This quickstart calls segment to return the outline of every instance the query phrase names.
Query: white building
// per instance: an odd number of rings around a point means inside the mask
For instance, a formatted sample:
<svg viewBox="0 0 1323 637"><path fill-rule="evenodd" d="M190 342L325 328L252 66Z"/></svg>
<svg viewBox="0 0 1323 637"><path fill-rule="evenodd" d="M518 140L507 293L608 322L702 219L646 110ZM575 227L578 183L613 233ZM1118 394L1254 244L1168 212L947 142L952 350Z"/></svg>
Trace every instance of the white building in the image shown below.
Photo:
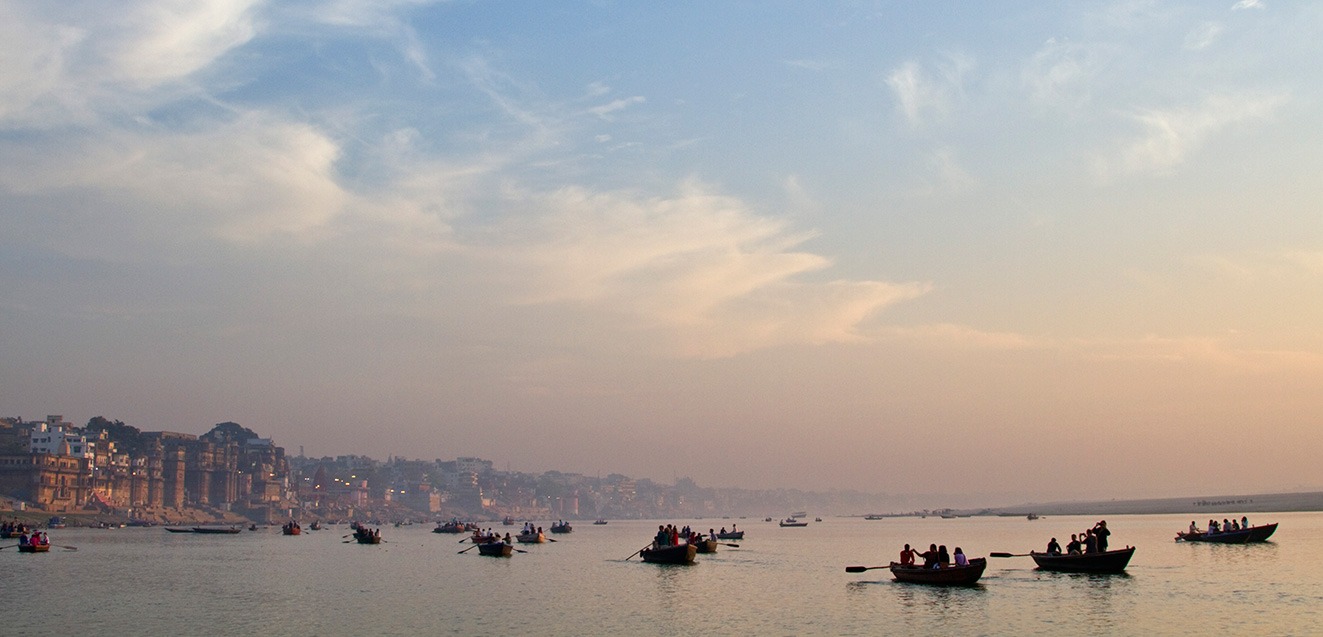
<svg viewBox="0 0 1323 637"><path fill-rule="evenodd" d="M32 430L29 449L30 453L84 458L90 460L94 460L94 454L87 437L66 427L67 423L63 423L60 416L48 416L47 421L39 424Z"/></svg>

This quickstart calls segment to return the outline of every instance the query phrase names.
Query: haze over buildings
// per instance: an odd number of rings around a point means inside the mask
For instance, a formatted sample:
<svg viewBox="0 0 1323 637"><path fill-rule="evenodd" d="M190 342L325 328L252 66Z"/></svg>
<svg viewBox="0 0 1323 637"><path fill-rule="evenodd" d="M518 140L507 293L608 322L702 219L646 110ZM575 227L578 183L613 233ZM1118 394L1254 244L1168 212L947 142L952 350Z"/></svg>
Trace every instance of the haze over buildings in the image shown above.
<svg viewBox="0 0 1323 637"><path fill-rule="evenodd" d="M996 501L1264 492L1323 488L1313 451L1323 445L1323 149L1322 5L1283 2L867 3L258 2L0 3L0 414L63 414L74 423L102 414L148 430L192 431L234 420L315 455L480 457L522 468L693 480L710 486L1000 495Z"/></svg>

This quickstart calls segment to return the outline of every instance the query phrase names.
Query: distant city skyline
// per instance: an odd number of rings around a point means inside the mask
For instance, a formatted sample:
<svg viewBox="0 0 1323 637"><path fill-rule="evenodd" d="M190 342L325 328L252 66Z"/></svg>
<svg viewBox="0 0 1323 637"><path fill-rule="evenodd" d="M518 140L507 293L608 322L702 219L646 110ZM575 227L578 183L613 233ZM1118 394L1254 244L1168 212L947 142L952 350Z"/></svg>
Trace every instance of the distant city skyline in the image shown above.
<svg viewBox="0 0 1323 637"><path fill-rule="evenodd" d="M1323 5L1255 0L1209 2L637 3L242 0L0 3L0 381L0 413L33 419L57 412L78 425L98 415L148 430L196 431L230 420L317 455L479 456L506 465L697 482L718 487L944 494L1042 500L1133 498L1318 489L1323 403L1323 69L1301 61L1323 58Z"/></svg>

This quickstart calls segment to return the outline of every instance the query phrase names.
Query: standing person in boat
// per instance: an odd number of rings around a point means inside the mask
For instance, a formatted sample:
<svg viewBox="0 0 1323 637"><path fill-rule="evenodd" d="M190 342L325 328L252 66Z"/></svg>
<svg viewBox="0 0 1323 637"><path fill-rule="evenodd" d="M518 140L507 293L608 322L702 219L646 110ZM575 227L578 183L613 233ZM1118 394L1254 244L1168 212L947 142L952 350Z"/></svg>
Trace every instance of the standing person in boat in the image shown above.
<svg viewBox="0 0 1323 637"><path fill-rule="evenodd" d="M1088 554L1098 553L1098 540L1092 529L1089 529L1086 533L1084 543L1084 552Z"/></svg>
<svg viewBox="0 0 1323 637"><path fill-rule="evenodd" d="M955 566L968 566L969 562L967 557L962 551L961 547L956 547L954 551Z"/></svg>
<svg viewBox="0 0 1323 637"><path fill-rule="evenodd" d="M1097 539L1097 548L1098 552L1106 552L1108 544L1108 536L1111 534L1107 527L1105 520L1103 520L1098 522L1098 523L1093 530L1094 534Z"/></svg>
<svg viewBox="0 0 1323 637"><path fill-rule="evenodd" d="M1063 552L1060 545L1054 536L1049 542L1046 550L1047 554L1052 555L1059 555Z"/></svg>
<svg viewBox="0 0 1323 637"><path fill-rule="evenodd" d="M900 553L900 564L903 566L915 566L915 552L908 543L905 544L903 549Z"/></svg>
<svg viewBox="0 0 1323 637"><path fill-rule="evenodd" d="M669 541L669 533L667 533L664 526L659 525L658 531L654 539L654 548L659 548L667 545Z"/></svg>

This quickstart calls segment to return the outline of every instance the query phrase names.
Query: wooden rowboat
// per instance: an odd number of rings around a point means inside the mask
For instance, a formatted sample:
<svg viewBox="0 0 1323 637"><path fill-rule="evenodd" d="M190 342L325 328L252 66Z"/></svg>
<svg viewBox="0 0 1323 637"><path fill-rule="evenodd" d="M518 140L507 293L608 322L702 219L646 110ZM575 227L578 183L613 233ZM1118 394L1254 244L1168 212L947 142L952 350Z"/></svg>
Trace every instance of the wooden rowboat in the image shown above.
<svg viewBox="0 0 1323 637"><path fill-rule="evenodd" d="M49 544L21 544L17 546L19 553L36 553L49 552L50 548Z"/></svg>
<svg viewBox="0 0 1323 637"><path fill-rule="evenodd" d="M236 527L225 528L203 527L193 527L191 532L202 534L237 534L242 533L240 529Z"/></svg>
<svg viewBox="0 0 1323 637"><path fill-rule="evenodd" d="M567 522L563 524L554 524L549 528L552 533L560 534L571 533L573 529L572 525Z"/></svg>
<svg viewBox="0 0 1323 637"><path fill-rule="evenodd" d="M717 552L717 548L719 544L716 540L708 539L703 540L698 540L692 543L696 548L696 553L713 554Z"/></svg>
<svg viewBox="0 0 1323 637"><path fill-rule="evenodd" d="M1278 523L1273 523L1265 525L1254 526L1238 530L1215 533L1191 533L1185 532L1177 533L1176 541L1239 544L1265 542L1277 529Z"/></svg>
<svg viewBox="0 0 1323 637"><path fill-rule="evenodd" d="M515 536L516 541L520 543L546 543L547 541L545 535L538 533L530 533L526 534L522 533Z"/></svg>
<svg viewBox="0 0 1323 637"><path fill-rule="evenodd" d="M969 566L945 566L941 568L926 568L919 566L908 566L893 562L889 565L895 581L910 583L944 586L971 586L977 583L986 568L986 558L975 558L969 560Z"/></svg>
<svg viewBox="0 0 1323 637"><path fill-rule="evenodd" d="M718 533L717 538L723 540L743 540L745 531L732 531L730 532L726 532Z"/></svg>
<svg viewBox="0 0 1323 637"><path fill-rule="evenodd" d="M784 527L806 527L809 522L796 519L798 518L791 517L779 522L779 526Z"/></svg>
<svg viewBox="0 0 1323 637"><path fill-rule="evenodd" d="M484 556L501 557L510 557L513 552L513 546L502 542L492 542L477 545L479 554Z"/></svg>
<svg viewBox="0 0 1323 637"><path fill-rule="evenodd" d="M1066 554L1054 555L1046 553L1029 552L1040 570L1064 572L1095 573L1120 573L1124 571L1134 552L1134 546L1123 549L1087 554Z"/></svg>
<svg viewBox="0 0 1323 637"><path fill-rule="evenodd" d="M692 564L697 552L697 546L690 544L682 544L680 545L644 549L638 553L644 562L663 564Z"/></svg>

